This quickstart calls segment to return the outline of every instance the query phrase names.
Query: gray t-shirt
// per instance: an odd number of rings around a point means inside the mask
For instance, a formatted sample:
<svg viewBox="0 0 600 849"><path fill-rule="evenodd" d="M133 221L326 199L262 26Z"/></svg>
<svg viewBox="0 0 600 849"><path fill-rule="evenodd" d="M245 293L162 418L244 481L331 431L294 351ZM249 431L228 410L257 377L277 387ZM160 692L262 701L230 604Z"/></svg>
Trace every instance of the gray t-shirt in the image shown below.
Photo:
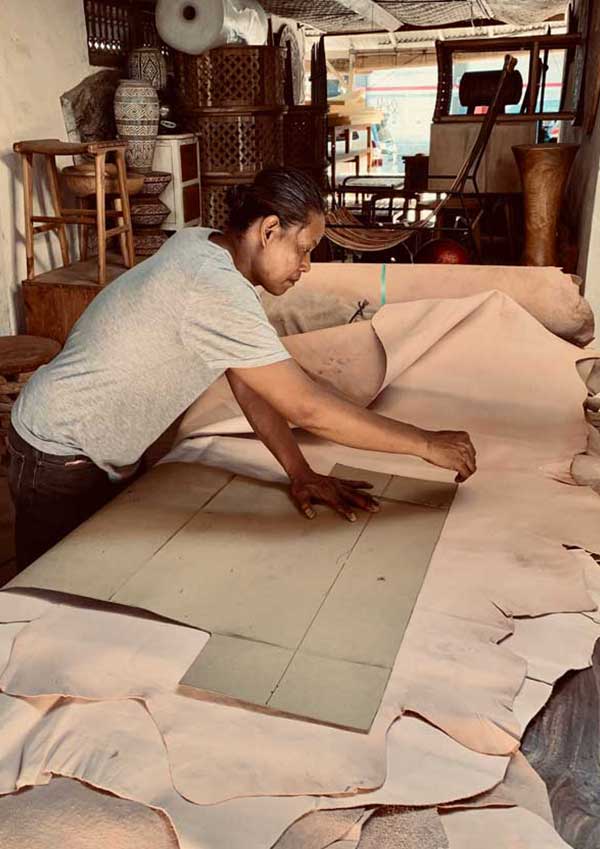
<svg viewBox="0 0 600 849"><path fill-rule="evenodd" d="M213 230L191 227L178 232L152 257L124 273L97 296L74 326L62 351L52 362L38 370L23 390L12 412L12 423L19 435L35 448L54 455L85 454L114 479L128 475L147 447L227 369L269 365L290 358L266 316L254 287L238 272L228 251L208 240Z"/></svg>

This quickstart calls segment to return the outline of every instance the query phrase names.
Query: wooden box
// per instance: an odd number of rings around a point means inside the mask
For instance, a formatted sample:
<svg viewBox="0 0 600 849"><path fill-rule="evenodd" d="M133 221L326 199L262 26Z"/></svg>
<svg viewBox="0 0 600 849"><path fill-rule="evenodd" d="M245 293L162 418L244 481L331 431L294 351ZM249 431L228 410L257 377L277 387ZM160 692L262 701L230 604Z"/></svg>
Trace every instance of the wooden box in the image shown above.
<svg viewBox="0 0 600 849"><path fill-rule="evenodd" d="M26 318L26 329L28 334L53 339L63 345L72 327L90 303L103 288L95 281L97 273L97 263L96 258L47 272L22 282L22 292L24 301ZM107 284L127 270L120 264L120 257L107 253Z"/></svg>

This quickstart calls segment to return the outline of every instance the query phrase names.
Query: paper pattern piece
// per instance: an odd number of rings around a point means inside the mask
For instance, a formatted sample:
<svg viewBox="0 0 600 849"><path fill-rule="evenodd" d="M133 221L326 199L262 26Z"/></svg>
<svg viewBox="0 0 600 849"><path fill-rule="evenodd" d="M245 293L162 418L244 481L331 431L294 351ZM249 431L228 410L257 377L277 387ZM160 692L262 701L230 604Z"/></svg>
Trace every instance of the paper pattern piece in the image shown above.
<svg viewBox="0 0 600 849"><path fill-rule="evenodd" d="M205 469L200 474L193 468L185 470L169 465L160 465L144 476L110 503L10 582L7 587L33 587L108 601L143 562L149 559L175 534L232 478L232 474L216 469Z"/></svg>
<svg viewBox="0 0 600 849"><path fill-rule="evenodd" d="M208 631L216 638L205 655L198 646L198 657L181 681L184 685L292 715L367 732L378 709L405 630L454 495L457 485L379 476L378 484L383 501L380 515L364 514L356 524L343 523L332 513L320 523L319 533L296 512L285 491L273 486L237 479L227 483L173 536L148 560L138 559L136 572L130 558L119 579L113 563L112 578L120 587L109 596L100 594L100 599L147 610ZM56 571L52 552L48 561L41 557L33 567L47 589L52 585ZM6 676L2 683L7 692L23 692L22 685ZM70 593L80 589L85 566L81 566ZM356 477L361 471L338 468L336 474ZM62 572L54 589L65 589L66 572ZM97 593L90 573L86 595ZM52 616L43 627L53 630Z"/></svg>

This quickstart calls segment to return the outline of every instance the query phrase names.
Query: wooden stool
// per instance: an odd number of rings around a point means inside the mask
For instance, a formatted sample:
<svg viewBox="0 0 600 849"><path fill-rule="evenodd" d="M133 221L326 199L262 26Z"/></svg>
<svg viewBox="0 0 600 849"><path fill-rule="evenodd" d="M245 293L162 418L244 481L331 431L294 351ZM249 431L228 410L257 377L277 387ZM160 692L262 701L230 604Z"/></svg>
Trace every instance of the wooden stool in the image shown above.
<svg viewBox="0 0 600 849"><path fill-rule="evenodd" d="M60 344L54 340L35 336L20 335L0 337L0 459L6 454L6 441L10 424L11 410L22 388L37 368L49 362L61 349Z"/></svg>
<svg viewBox="0 0 600 849"><path fill-rule="evenodd" d="M27 280L34 278L34 254L33 243L34 235L49 231L56 231L60 242L63 264L67 267L70 263L66 224L91 225L96 224L98 247L98 283L103 286L106 281L106 239L119 234L124 265L129 268L134 264L135 259L124 155L128 143L117 141L104 141L85 143L69 143L54 139L17 141L12 148L21 157L23 173L26 254L27 258ZM70 156L86 155L94 157L96 193L96 208L65 209L62 204L56 156ZM33 158L36 154L45 157L47 174L54 216L33 215ZM106 210L106 157L108 153L115 153L117 172L118 199L117 210ZM106 216L117 217L117 226L106 229Z"/></svg>

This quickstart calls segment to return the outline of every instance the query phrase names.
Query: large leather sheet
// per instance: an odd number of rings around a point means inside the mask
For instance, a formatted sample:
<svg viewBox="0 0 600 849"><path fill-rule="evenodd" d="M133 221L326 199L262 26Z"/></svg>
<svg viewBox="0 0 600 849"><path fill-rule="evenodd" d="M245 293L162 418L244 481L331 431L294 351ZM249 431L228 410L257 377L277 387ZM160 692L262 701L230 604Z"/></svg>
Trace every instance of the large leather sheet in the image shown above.
<svg viewBox="0 0 600 849"><path fill-rule="evenodd" d="M468 428L479 451L479 472L461 487L441 537L367 747L362 754L346 749L344 769L350 777L344 798L327 796L341 791L330 767L314 775L313 795L239 797L255 793L311 793L296 783L303 764L319 760L307 725L283 719L306 744L286 770L240 730L231 745L225 728L235 709L228 706L203 705L170 691L171 671L152 689L132 673L110 680L110 665L62 673L46 659L34 665L37 693L67 692L74 699L40 716L31 709L34 702L3 695L5 710L19 709L11 738L25 777L7 778L3 785L44 782L49 771L73 776L169 812L183 847L267 849L295 819L315 809L376 804L434 805L484 793L502 781L527 717L544 695L527 692L526 661L534 662L547 680L584 661L599 633L591 615L595 606L585 584L585 562L564 552L563 542L598 551L600 544L599 502L592 490L561 484L542 470L550 463L568 460L585 447L587 433L581 410L586 391L574 367L582 352L552 335L512 300L498 293L465 299L392 305L358 328L337 328L306 335L307 357L314 374L331 383L337 370L345 377L339 390L363 404L373 401L379 411L429 427ZM282 474L260 444L243 433L248 427L222 386L213 388L193 412L193 426L170 460L201 461L278 480ZM324 472L338 463L427 479L447 480L449 475L416 459L346 449L300 434L307 457ZM465 830L493 829L492 813L508 846L519 828L525 845L553 845L554 831L538 817L518 806L510 816L487 810L444 814L451 845L463 846ZM18 646L3 679L12 692L29 690L23 660L34 663L39 646L35 631L51 613L33 606L30 636L15 625L4 641ZM581 635L575 651L566 653L546 672L556 648L540 637L546 616L514 624L513 617L538 617L544 614L561 615L567 645L572 632ZM148 544L157 521L179 521L187 508L183 494L175 506L181 516L155 492L150 500L153 524L131 530L131 545ZM202 760L203 741L183 732L187 715L210 738L212 757ZM118 762L98 757L98 748L120 738ZM83 536L65 543L61 556L85 556ZM85 621L83 614L70 650L84 655ZM224 776L232 776L236 798L214 805L218 795L226 799ZM354 341L361 336L366 350L364 383ZM171 492L177 492L178 466L165 466ZM344 750L337 742L322 760L334 765ZM126 498L124 525L138 514ZM68 640L62 640L64 667L71 667ZM133 692L144 699L150 712L128 698ZM152 751L165 767L148 769ZM297 337L295 354L301 361L303 340ZM228 765L219 778L218 756ZM348 336L351 360L343 360ZM281 747L292 742L282 730ZM141 738L140 757L131 748ZM80 697L100 699L87 704L76 700ZM428 721L406 716L407 709ZM207 796L209 787L224 788Z"/></svg>

